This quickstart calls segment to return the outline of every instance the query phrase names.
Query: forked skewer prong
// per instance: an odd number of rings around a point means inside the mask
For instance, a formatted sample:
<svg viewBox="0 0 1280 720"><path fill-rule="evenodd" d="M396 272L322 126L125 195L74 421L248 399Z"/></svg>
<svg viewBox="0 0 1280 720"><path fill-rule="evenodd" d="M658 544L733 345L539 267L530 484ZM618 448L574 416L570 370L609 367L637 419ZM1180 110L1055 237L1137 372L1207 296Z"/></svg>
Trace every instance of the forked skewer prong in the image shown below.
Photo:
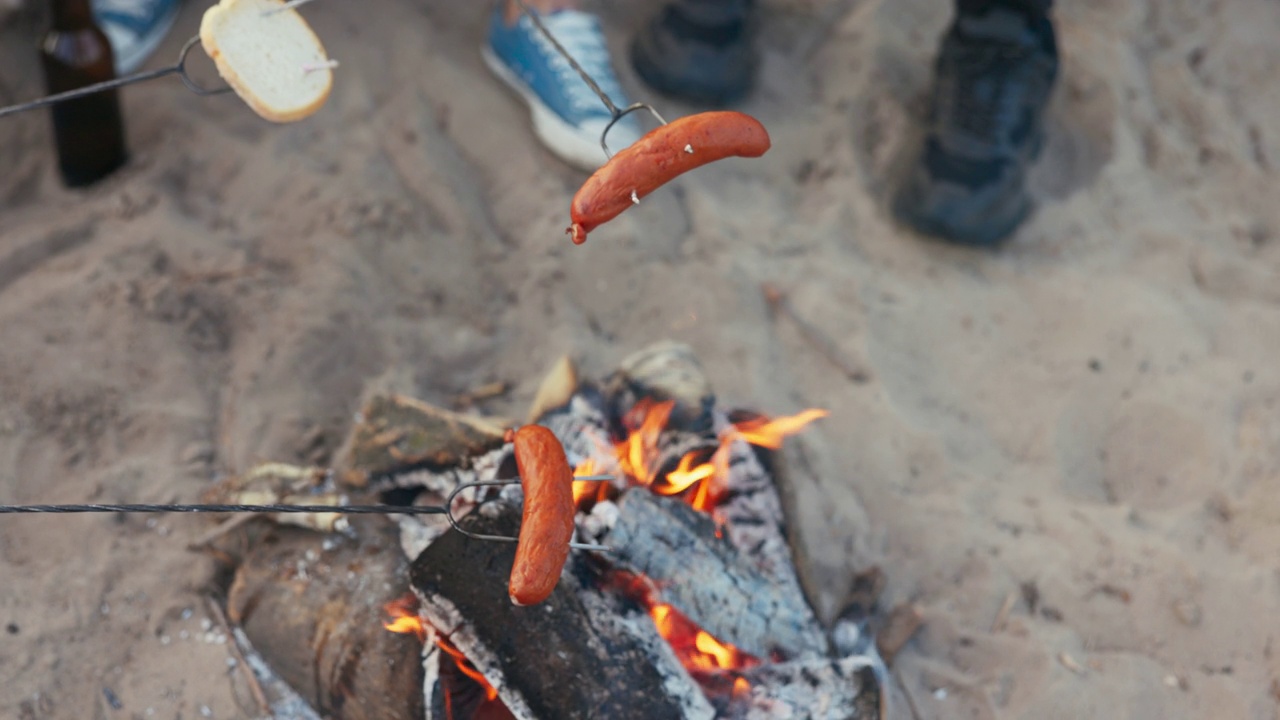
<svg viewBox="0 0 1280 720"><path fill-rule="evenodd" d="M518 537L477 533L463 529L453 513L453 501L459 493L468 488L518 485L521 481L518 477L509 479L476 481L460 484L448 495L444 503L445 515L452 528L462 534L474 539L502 542L518 542ZM604 552L611 551L608 546L597 544L570 542L569 546L574 549ZM573 477L573 482L612 482L615 478L609 475L593 475Z"/></svg>
<svg viewBox="0 0 1280 720"><path fill-rule="evenodd" d="M620 120L629 113L642 109L647 110L662 125L666 125L667 121L660 115L656 109L649 104L645 103L633 103L633 104L621 110L615 111L611 120L606 126L602 132L601 137L601 145L608 159L612 157L612 153L609 149L606 141L609 130Z"/></svg>

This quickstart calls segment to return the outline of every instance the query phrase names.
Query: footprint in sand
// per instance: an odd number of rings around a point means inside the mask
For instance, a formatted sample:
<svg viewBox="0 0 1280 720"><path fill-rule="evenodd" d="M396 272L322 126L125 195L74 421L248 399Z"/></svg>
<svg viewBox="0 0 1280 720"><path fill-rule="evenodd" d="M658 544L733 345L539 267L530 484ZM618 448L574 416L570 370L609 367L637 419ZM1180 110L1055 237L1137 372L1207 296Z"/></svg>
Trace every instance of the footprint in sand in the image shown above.
<svg viewBox="0 0 1280 720"><path fill-rule="evenodd" d="M1213 453L1208 436L1201 423L1169 406L1146 402L1136 402L1121 406L1107 428L1103 442L1102 469L1104 486L1109 500L1146 510L1164 509L1191 502L1199 502L1211 494L1218 481L1213 469Z"/></svg>

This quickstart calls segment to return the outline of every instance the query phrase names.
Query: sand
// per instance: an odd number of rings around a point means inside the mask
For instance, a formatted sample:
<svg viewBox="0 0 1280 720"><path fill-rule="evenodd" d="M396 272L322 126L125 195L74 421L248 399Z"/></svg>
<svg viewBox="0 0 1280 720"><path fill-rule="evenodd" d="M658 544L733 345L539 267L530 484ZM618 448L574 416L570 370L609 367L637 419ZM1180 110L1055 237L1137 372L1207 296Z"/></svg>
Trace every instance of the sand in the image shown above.
<svg viewBox="0 0 1280 720"><path fill-rule="evenodd" d="M46 116L37 112L0 121L0 495L10 502L191 501L216 478L263 460L329 462L363 396L391 389L439 403L493 379L513 382L513 392L482 409L520 417L547 366L569 351L597 376L646 343L670 337L693 345L723 401L781 415L817 405L832 412L789 445L801 543L821 614L837 612L854 575L874 563L888 575L884 603L917 602L927 625L894 661L898 718L1276 718L1280 682L1280 492L1280 178L1279 5L1258 0L1061 2L1057 14L1064 63L1047 148L1033 179L1040 210L999 253L954 249L905 232L884 213L889 180L918 115L950 4L925 0L864 0L829 24L818 19L827 2L766 2L762 87L742 108L767 124L775 145L763 159L710 165L655 194L575 248L563 234L569 199L584 175L559 163L534 141L523 107L486 72L476 51L485 18L482 3L327 0L305 10L339 67L330 103L309 121L282 127L261 121L233 96L199 99L170 77L124 93L132 165L90 192L64 191L54 175ZM23 718L251 717L255 709L200 599L214 566L184 546L208 526L194 517L16 517L0 520L0 716ZM38 19L22 11L0 26L0 102L36 95L40 83L30 46ZM771 282L870 379L852 383L785 319L771 319L760 283ZM618 52L651 3L602 4ZM164 66L195 31L204 3L190 3L149 68ZM626 68L623 83L673 117L697 110L647 93Z"/></svg>

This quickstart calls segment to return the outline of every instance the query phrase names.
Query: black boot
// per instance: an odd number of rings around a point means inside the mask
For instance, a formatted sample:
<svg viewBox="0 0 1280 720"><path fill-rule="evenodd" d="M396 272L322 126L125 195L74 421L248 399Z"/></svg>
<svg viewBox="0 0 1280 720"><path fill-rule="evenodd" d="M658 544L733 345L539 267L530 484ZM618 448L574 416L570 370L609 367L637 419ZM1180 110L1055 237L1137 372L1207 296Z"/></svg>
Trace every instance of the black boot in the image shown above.
<svg viewBox="0 0 1280 720"><path fill-rule="evenodd" d="M1031 202L1025 188L1026 171L1038 154L1043 140L1045 111L1058 71L1058 54L1053 27L1046 10L1034 8L1035 3L996 0L988 3L962 2L958 16L943 41L935 69L936 76L923 146L917 161L893 200L893 212L900 220L922 232L961 244L994 245L1008 236L1030 212ZM984 6L978 12L964 9L975 5Z"/></svg>
<svg viewBox="0 0 1280 720"><path fill-rule="evenodd" d="M748 94L754 79L757 59L750 42L748 22L753 0L674 0L667 4L636 37L631 47L631 56L634 67L643 80L659 92L696 104L718 106L735 102Z"/></svg>

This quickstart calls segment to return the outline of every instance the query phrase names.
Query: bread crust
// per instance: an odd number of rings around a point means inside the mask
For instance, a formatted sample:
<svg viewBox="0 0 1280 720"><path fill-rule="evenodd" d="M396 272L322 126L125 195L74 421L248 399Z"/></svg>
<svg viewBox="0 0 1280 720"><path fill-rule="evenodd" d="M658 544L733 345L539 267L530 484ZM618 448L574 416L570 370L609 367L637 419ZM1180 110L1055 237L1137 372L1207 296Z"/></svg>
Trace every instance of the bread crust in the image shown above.
<svg viewBox="0 0 1280 720"><path fill-rule="evenodd" d="M217 36L223 13L233 12L236 5L245 0L222 0L218 3L208 8L202 18L199 35L202 46L206 53L214 62L219 74L245 103L259 116L269 121L279 123L290 123L306 118L318 111L328 99L332 86L332 72L326 69L316 71L325 73L325 84L323 89L313 101L305 105L291 108L275 108L258 96L242 79L232 63L228 62L217 41ZM281 12L293 17L304 29L319 50L321 55L327 57L322 43L305 19L295 10L291 8ZM268 0L273 5L284 6L283 0Z"/></svg>

